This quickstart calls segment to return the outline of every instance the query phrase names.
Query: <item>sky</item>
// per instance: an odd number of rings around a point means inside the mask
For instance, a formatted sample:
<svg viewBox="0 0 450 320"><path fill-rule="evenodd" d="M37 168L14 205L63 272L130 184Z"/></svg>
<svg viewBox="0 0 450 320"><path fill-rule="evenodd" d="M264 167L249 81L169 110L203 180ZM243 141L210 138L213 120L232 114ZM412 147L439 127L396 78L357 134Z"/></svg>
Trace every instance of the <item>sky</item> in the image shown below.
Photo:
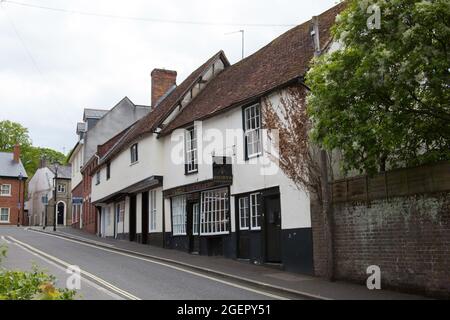
<svg viewBox="0 0 450 320"><path fill-rule="evenodd" d="M249 0L245 1L233 0L222 1L212 0L166 0L162 1L131 0L7 0L0 3L0 121L7 120L18 122L29 129L30 136L35 146L48 147L67 154L76 143L76 123L82 121L83 108L111 109L126 95L137 105L150 105L150 72L155 68L164 68L178 71L178 84L182 81L195 69L220 50L224 50L231 63L237 63L241 58L241 34L232 32L245 29L245 55L250 55L295 25L305 22L336 4L338 0ZM29 7L28 5L67 10L71 12ZM201 24L174 23L174 21L200 22ZM251 24L267 24L272 26L256 27ZM140 18L144 19L122 19L117 16ZM83 15L79 12L98 15Z"/></svg>

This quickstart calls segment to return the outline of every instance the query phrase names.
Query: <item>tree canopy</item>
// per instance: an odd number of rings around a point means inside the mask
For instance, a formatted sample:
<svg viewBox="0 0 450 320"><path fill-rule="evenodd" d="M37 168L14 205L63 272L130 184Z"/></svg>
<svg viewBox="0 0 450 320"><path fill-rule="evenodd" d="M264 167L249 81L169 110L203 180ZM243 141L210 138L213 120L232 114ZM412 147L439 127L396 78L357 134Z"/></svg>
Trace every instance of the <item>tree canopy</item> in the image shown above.
<svg viewBox="0 0 450 320"><path fill-rule="evenodd" d="M347 171L354 169L364 172L383 171L387 168L416 165L424 163L450 159L450 80L449 76L450 60L448 55L450 34L450 2L446 0L383 0L367 1L349 0L345 11L338 17L333 32L334 38L340 45L338 50L329 51L315 60L307 76L307 84L311 90L308 99L308 111L313 123L312 138L327 150L340 150L343 158L343 169ZM369 24L374 6L380 9L381 17L379 29Z"/></svg>
<svg viewBox="0 0 450 320"><path fill-rule="evenodd" d="M41 159L45 159L49 163L57 162L65 165L66 159L65 155L57 151L47 148L34 147L30 138L28 130L20 124L6 120L4 121L0 121L0 151L9 152L13 150L15 144L18 143L21 147L21 160L30 178L34 174L39 167Z"/></svg>

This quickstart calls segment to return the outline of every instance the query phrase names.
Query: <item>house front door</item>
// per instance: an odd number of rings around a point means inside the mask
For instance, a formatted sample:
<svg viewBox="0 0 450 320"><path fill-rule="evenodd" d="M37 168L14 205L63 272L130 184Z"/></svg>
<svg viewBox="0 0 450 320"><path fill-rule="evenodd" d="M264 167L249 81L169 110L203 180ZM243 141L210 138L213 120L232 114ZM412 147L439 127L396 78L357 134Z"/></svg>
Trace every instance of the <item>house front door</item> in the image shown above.
<svg viewBox="0 0 450 320"><path fill-rule="evenodd" d="M65 207L64 203L60 202L57 207L57 224L60 225L64 225L64 215Z"/></svg>
<svg viewBox="0 0 450 320"><path fill-rule="evenodd" d="M189 245L189 253L199 253L199 249L200 215L200 206L198 202L193 203L188 203L187 220L188 227Z"/></svg>
<svg viewBox="0 0 450 320"><path fill-rule="evenodd" d="M280 196L270 196L264 198L265 216L266 238L266 258L267 262L276 263L281 263L282 259L281 256L281 213Z"/></svg>

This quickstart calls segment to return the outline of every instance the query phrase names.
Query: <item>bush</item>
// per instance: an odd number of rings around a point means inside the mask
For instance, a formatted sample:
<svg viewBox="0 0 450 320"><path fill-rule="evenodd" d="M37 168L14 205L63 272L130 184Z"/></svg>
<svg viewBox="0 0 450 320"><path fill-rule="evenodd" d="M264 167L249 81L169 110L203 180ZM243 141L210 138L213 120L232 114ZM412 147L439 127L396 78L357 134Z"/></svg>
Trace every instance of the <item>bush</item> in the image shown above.
<svg viewBox="0 0 450 320"><path fill-rule="evenodd" d="M31 272L18 271L0 270L0 300L72 300L75 298L76 292L72 290L62 289L55 288L55 277L47 274L34 265ZM0 247L0 260L6 256L6 247Z"/></svg>

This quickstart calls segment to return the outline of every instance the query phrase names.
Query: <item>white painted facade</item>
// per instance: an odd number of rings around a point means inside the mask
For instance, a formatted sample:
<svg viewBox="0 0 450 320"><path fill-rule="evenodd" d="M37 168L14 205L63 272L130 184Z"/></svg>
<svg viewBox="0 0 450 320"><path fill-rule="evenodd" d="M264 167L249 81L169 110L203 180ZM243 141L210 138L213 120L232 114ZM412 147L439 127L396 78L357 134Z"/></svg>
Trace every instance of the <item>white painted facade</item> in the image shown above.
<svg viewBox="0 0 450 320"><path fill-rule="evenodd" d="M235 195L276 187L280 188L282 220L282 229L311 228L309 196L304 192L299 191L286 175L279 168L276 174L271 174L273 163L265 151L261 157L244 162L244 145L242 113L242 108L235 108L227 112L216 116L197 124L198 139L200 143L202 135L204 141L202 153L199 143L199 156L203 153L203 162L198 164L198 174L185 175L183 144L184 130L179 130L172 135L163 138L165 147L164 160L165 158L164 190L170 189L212 179L213 173L211 162L213 155L231 157L233 165L233 183L231 187L231 220L232 232L236 231L234 200ZM226 137L228 130L238 133L234 136L229 134L234 139L215 140L210 137L219 135ZM275 109L280 102L279 95L283 93L271 94L269 98ZM166 210L166 231L170 230L170 210ZM166 199L165 208L170 208L170 199ZM176 162L170 160L175 156Z"/></svg>

